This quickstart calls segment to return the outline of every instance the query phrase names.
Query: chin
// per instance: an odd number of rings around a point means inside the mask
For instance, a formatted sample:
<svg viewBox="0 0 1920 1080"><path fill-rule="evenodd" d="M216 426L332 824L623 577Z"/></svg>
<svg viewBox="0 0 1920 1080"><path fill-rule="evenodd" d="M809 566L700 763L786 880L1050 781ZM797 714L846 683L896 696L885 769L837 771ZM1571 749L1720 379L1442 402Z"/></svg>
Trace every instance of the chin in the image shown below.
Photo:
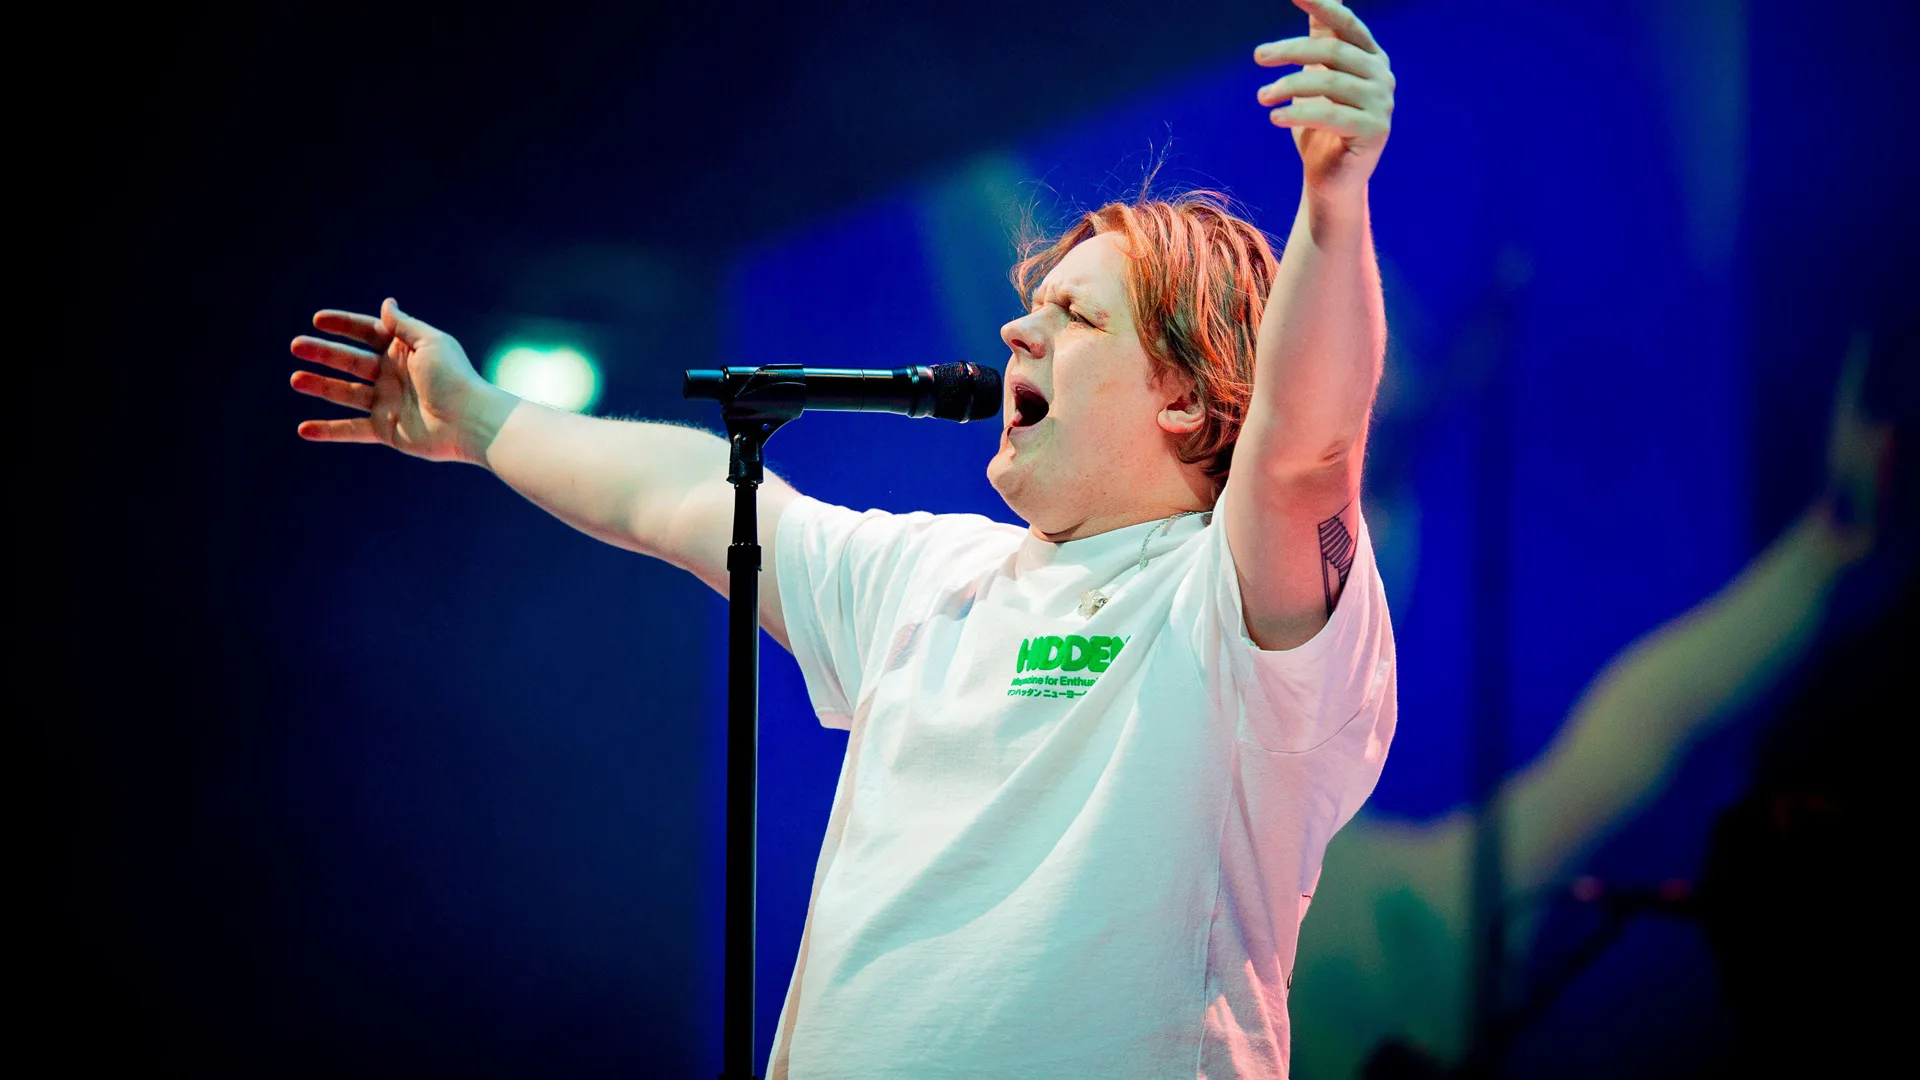
<svg viewBox="0 0 1920 1080"><path fill-rule="evenodd" d="M1035 503L1035 479L1032 474L1031 462L1022 461L1013 456L1008 447L1003 447L989 462L986 469L987 479L1014 513L1024 521L1032 522Z"/></svg>

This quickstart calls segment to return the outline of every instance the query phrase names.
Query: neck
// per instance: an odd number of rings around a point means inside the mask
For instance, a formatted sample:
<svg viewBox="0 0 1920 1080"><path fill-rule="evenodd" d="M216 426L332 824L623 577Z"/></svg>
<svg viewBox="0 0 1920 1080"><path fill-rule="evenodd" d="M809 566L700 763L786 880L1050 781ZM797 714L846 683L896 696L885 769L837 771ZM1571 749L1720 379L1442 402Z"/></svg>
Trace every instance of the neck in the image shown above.
<svg viewBox="0 0 1920 1080"><path fill-rule="evenodd" d="M1213 509L1218 493L1218 485L1196 467L1183 470L1179 487L1155 493L1156 497L1148 501L1137 501L1123 507L1103 508L1090 513L1077 523L1051 532L1031 523L1028 530L1037 538L1052 543L1062 543L1086 538L1144 523L1164 520L1180 514L1202 512Z"/></svg>

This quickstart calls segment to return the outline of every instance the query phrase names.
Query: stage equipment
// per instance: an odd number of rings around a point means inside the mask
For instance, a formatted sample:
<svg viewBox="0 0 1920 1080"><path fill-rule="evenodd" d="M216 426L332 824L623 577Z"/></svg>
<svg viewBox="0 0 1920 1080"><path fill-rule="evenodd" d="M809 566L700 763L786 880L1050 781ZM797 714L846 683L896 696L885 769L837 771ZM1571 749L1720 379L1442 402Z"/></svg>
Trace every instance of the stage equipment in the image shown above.
<svg viewBox="0 0 1920 1080"><path fill-rule="evenodd" d="M764 479L763 445L775 431L807 410L896 412L965 422L995 416L1001 403L1000 373L968 362L885 371L809 368L792 365L686 370L683 397L719 400L731 448L728 479L735 489L734 518L728 554L728 699L723 1006L723 1080L758 1080L753 1070L759 636L759 577L762 549L758 542L757 491Z"/></svg>
<svg viewBox="0 0 1920 1080"><path fill-rule="evenodd" d="M889 412L915 417L930 416L963 422L994 416L1000 409L1001 387L998 371L965 362L884 370L804 367L786 365L687 370L683 397L733 402L749 390L759 400L797 401L799 409L821 411Z"/></svg>

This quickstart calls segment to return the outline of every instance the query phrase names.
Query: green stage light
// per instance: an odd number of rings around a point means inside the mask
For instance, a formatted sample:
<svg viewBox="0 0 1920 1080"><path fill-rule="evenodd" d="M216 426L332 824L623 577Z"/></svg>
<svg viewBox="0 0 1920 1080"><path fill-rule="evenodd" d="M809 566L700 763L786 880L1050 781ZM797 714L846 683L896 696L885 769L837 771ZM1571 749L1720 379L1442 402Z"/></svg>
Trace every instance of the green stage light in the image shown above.
<svg viewBox="0 0 1920 1080"><path fill-rule="evenodd" d="M566 346L543 346L521 343L510 343L497 350L485 373L490 382L520 397L566 411L585 412L594 404L600 392L600 376L593 362L576 349Z"/></svg>

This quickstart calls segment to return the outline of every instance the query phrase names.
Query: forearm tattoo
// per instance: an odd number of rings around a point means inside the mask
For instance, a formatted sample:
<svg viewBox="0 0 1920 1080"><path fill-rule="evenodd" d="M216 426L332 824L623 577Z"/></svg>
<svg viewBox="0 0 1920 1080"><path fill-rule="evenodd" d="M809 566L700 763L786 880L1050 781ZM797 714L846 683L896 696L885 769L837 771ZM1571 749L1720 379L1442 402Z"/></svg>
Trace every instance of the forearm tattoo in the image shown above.
<svg viewBox="0 0 1920 1080"><path fill-rule="evenodd" d="M1348 579L1356 547L1354 539L1341 518L1351 503L1333 516L1319 523L1318 530L1327 615L1331 618L1337 601Z"/></svg>

